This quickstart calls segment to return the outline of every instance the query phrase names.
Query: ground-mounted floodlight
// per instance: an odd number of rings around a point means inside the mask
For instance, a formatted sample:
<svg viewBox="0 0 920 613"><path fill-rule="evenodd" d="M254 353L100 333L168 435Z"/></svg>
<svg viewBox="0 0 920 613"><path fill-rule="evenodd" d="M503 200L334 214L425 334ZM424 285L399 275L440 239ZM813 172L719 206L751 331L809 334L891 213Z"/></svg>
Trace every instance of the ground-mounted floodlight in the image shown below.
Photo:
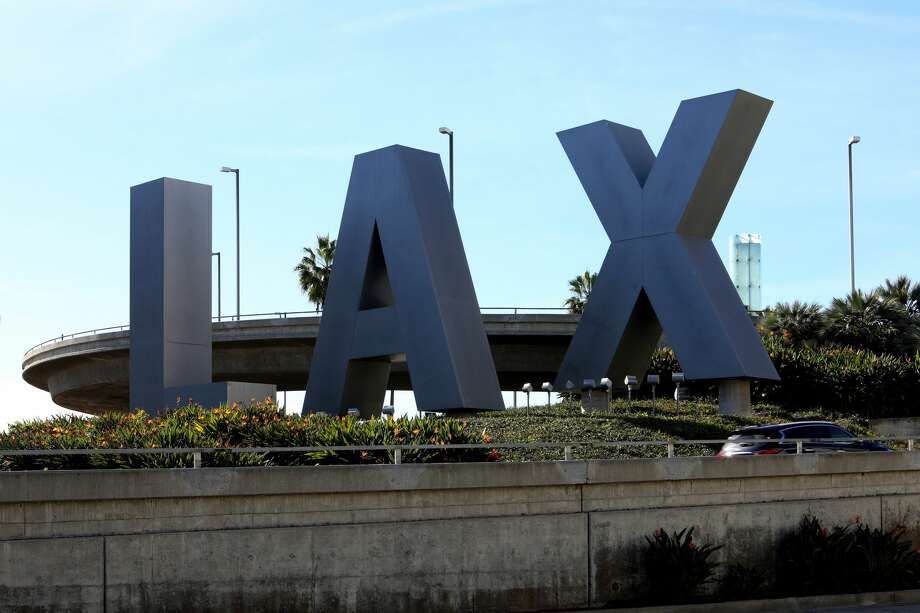
<svg viewBox="0 0 920 613"><path fill-rule="evenodd" d="M656 413L656 387L660 382L660 378L658 374L647 374L647 383L651 386L652 398L652 414L655 415Z"/></svg>
<svg viewBox="0 0 920 613"><path fill-rule="evenodd" d="M589 400L590 401L592 397L592 392L597 386L595 379L583 379L581 386L581 390L583 393L586 392Z"/></svg>
<svg viewBox="0 0 920 613"><path fill-rule="evenodd" d="M613 384L609 378L605 377L600 380L600 385L606 389L607 405L607 409L609 409L611 401Z"/></svg>
<svg viewBox="0 0 920 613"><path fill-rule="evenodd" d="M353 408L347 408L347 416L356 418L360 417L360 412L358 408L351 407Z"/></svg>
<svg viewBox="0 0 920 613"><path fill-rule="evenodd" d="M551 394L553 390L553 385L549 382L543 382L541 388L541 389L547 393L547 407L551 406Z"/></svg>
<svg viewBox="0 0 920 613"><path fill-rule="evenodd" d="M685 374L682 372L672 372L672 381L675 385L674 397L676 405L676 414L679 414L679 406L680 400L686 397L680 385L685 381Z"/></svg>
<svg viewBox="0 0 920 613"><path fill-rule="evenodd" d="M390 419L393 419L395 414L395 410L394 406L390 405L385 405L382 409L382 415Z"/></svg>
<svg viewBox="0 0 920 613"><path fill-rule="evenodd" d="M522 387L522 391L526 394L527 402L527 409L529 412L530 406L530 393L532 392L533 388L531 383L527 382Z"/></svg>
<svg viewBox="0 0 920 613"><path fill-rule="evenodd" d="M632 403L631 402L632 398L632 391L637 390L639 385L638 384L638 378L634 375L626 375L624 379L624 384L627 388L628 396L628 402Z"/></svg>

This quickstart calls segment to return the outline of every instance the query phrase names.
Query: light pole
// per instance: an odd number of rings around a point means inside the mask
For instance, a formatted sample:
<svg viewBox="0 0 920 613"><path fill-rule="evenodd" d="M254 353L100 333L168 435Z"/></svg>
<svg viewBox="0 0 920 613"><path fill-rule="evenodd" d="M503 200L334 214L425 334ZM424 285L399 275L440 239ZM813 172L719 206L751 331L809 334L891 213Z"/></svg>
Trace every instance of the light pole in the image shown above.
<svg viewBox="0 0 920 613"><path fill-rule="evenodd" d="M218 303L218 321L221 321L221 252L212 252L211 257L217 256L217 271Z"/></svg>
<svg viewBox="0 0 920 613"><path fill-rule="evenodd" d="M850 261L851 283L851 292L855 293L855 259L854 222L853 199L853 179L852 146L861 141L860 137L855 135L850 137L848 144L848 159L849 181L849 223L850 245Z"/></svg>
<svg viewBox="0 0 920 613"><path fill-rule="evenodd" d="M236 291L237 321L240 321L240 214L239 169L224 166L219 170L223 173L235 173L236 203L236 280Z"/></svg>
<svg viewBox="0 0 920 613"><path fill-rule="evenodd" d="M451 205L454 206L454 185L453 142L453 132L450 128L442 127L438 129L440 133L448 135L449 139L449 185L451 197Z"/></svg>

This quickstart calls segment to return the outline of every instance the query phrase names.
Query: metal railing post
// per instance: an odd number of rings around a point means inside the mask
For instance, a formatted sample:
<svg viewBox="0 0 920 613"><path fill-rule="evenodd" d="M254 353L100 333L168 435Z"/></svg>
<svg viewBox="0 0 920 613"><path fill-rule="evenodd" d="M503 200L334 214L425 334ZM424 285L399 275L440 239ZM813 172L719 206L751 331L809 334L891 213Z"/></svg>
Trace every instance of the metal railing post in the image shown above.
<svg viewBox="0 0 920 613"><path fill-rule="evenodd" d="M394 455L394 464L399 465L402 463L402 450L400 449L396 449Z"/></svg>
<svg viewBox="0 0 920 613"><path fill-rule="evenodd" d="M570 446L565 446L564 449L564 460L567 461L571 461L572 459L572 447Z"/></svg>
<svg viewBox="0 0 920 613"><path fill-rule="evenodd" d="M667 444L667 458L671 458L675 457L674 443L670 441Z"/></svg>
<svg viewBox="0 0 920 613"><path fill-rule="evenodd" d="M198 469L202 468L202 454L199 452L195 452L193 455L193 468Z"/></svg>
<svg viewBox="0 0 920 613"><path fill-rule="evenodd" d="M796 454L800 455L803 454L803 441L800 440L796 442Z"/></svg>
<svg viewBox="0 0 920 613"><path fill-rule="evenodd" d="M912 452L913 450L914 452L914 439L911 438L907 440L907 450Z"/></svg>

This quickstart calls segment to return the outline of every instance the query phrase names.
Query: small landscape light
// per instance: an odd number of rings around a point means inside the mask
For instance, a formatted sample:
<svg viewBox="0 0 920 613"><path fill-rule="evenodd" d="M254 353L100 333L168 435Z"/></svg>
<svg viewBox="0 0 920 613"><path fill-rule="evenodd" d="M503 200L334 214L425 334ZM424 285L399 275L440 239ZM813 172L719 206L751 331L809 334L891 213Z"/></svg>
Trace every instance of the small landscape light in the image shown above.
<svg viewBox="0 0 920 613"><path fill-rule="evenodd" d="M655 415L656 413L656 386L660 383L660 378L658 374L647 374L647 382L650 384L652 393L652 414Z"/></svg>
<svg viewBox="0 0 920 613"><path fill-rule="evenodd" d="M543 382L541 388L541 389L547 393L547 406L551 406L551 394L553 390L553 385L549 382Z"/></svg>

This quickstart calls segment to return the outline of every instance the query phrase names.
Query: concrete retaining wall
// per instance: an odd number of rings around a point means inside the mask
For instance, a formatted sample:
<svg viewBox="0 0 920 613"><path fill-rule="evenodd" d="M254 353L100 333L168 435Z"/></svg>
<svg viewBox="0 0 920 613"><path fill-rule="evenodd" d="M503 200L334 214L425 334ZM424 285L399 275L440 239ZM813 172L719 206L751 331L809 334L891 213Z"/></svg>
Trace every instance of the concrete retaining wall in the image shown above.
<svg viewBox="0 0 920 613"><path fill-rule="evenodd" d="M693 525L702 540L726 543L721 559L769 561L776 540L808 511L831 523L844 523L858 517L873 527L904 523L920 537L920 454L886 453L720 459L707 458L539 463L42 472L0 474L0 610L147 611L241 611L264 610L345 611L526 611L588 607L635 596L639 578L638 552L644 536L659 527L677 529Z"/></svg>

